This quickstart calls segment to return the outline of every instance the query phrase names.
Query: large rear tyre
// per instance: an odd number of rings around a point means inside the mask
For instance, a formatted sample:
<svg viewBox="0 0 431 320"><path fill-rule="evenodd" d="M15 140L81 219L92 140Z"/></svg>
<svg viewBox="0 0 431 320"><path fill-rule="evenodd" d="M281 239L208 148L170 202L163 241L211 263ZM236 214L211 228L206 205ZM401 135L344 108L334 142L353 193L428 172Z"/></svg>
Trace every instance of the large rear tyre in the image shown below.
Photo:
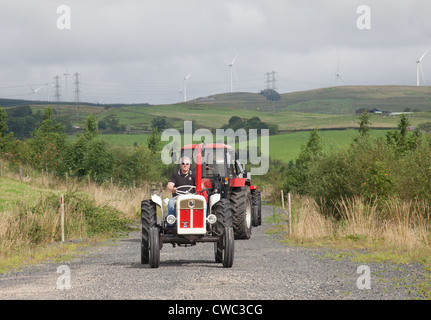
<svg viewBox="0 0 431 320"><path fill-rule="evenodd" d="M234 232L232 227L228 227L227 229L226 227L223 237L223 245L222 258L222 262L223 268L230 268L233 266L234 254Z"/></svg>
<svg viewBox="0 0 431 320"><path fill-rule="evenodd" d="M251 193L251 197L253 213L253 218L252 223L253 227L257 227L261 225L262 224L261 209L261 195L260 191L256 190L252 190Z"/></svg>
<svg viewBox="0 0 431 320"><path fill-rule="evenodd" d="M157 213L156 204L151 200L145 200L141 202L141 229L142 233L141 240L141 264L149 264L149 247L150 229L157 225Z"/></svg>
<svg viewBox="0 0 431 320"><path fill-rule="evenodd" d="M149 264L151 268L158 268L160 264L160 237L159 230L157 227L153 227L150 229L149 246Z"/></svg>
<svg viewBox="0 0 431 320"><path fill-rule="evenodd" d="M251 237L252 221L252 215L251 196L250 191L248 187L241 188L235 188L232 192L230 199L231 206L232 208L233 226L235 237L235 239L248 239Z"/></svg>

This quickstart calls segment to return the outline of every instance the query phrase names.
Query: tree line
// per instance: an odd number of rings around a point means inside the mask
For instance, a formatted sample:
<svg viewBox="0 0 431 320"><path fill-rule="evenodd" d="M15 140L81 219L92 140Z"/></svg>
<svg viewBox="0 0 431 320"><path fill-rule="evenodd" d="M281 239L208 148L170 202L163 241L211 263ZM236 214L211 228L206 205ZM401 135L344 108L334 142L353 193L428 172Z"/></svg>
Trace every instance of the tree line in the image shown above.
<svg viewBox="0 0 431 320"><path fill-rule="evenodd" d="M78 133L75 138L67 138L64 126L54 117L54 113L51 107L46 108L43 113L37 116L41 119L35 125L28 138L21 139L8 129L7 113L0 106L0 148L1 156L8 159L13 166L27 165L38 170L42 170L46 173L53 174L61 178L70 177L75 177L79 179L88 178L99 183L109 180L119 184L129 186L142 184L146 181L162 181L168 168L161 161L161 157L157 156L161 148L160 143L153 143L160 140L156 131L152 132L156 137L150 136L150 144L139 145L133 148L108 145L99 136L99 127L94 115L89 115L85 121L82 133Z"/></svg>
<svg viewBox="0 0 431 320"><path fill-rule="evenodd" d="M431 137L423 133L419 130L409 131L410 122L405 114L401 115L397 129L388 131L384 138L375 138L370 134L371 130L368 112L364 112L360 118L358 135L348 147L333 149L324 149L318 130L312 131L306 144L302 146L299 156L288 164L276 166L277 176L281 177L282 184L285 191L313 197L323 210L334 213L334 204L339 200L346 198L361 197L364 201L382 204L389 199L403 201L424 201L431 204L431 166Z"/></svg>

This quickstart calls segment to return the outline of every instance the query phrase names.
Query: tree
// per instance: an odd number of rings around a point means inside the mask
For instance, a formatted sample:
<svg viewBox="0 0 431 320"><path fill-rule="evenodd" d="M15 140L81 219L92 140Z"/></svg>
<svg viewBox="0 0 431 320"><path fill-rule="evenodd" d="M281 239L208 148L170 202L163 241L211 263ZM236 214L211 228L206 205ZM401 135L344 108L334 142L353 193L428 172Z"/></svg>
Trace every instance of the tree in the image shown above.
<svg viewBox="0 0 431 320"><path fill-rule="evenodd" d="M260 94L265 96L267 100L272 101L276 101L280 100L281 97L279 93L276 91L272 89L265 89L260 92Z"/></svg>
<svg viewBox="0 0 431 320"><path fill-rule="evenodd" d="M106 130L107 128L107 124L105 120L102 120L98 122L98 129L102 130Z"/></svg>
<svg viewBox="0 0 431 320"><path fill-rule="evenodd" d="M3 136L6 132L8 130L7 121L7 115L5 111L0 106L0 135Z"/></svg>
<svg viewBox="0 0 431 320"><path fill-rule="evenodd" d="M370 116L368 112L368 110L364 110L364 111L360 117L359 122L359 132L360 136L364 137L368 136L368 134L370 130Z"/></svg>
<svg viewBox="0 0 431 320"><path fill-rule="evenodd" d="M7 115L5 111L0 106L0 151L4 152L7 151L8 147L10 144L12 140L12 135L11 133L7 134L8 129L7 122Z"/></svg>
<svg viewBox="0 0 431 320"><path fill-rule="evenodd" d="M96 119L93 114L92 114L88 116L85 122L84 129L84 136L87 140L91 140L99 135L98 126Z"/></svg>
<svg viewBox="0 0 431 320"><path fill-rule="evenodd" d="M153 155L157 154L161 149L161 136L158 132L158 128L156 127L154 127L152 133L148 139L147 144L149 149Z"/></svg>
<svg viewBox="0 0 431 320"><path fill-rule="evenodd" d="M91 178L96 182L100 183L108 179L112 174L114 166L115 159L113 154L107 150L106 142L98 140L90 141L83 161L83 166Z"/></svg>
<svg viewBox="0 0 431 320"><path fill-rule="evenodd" d="M238 125L238 123L241 127L243 122L242 119L240 117L236 116L232 116L229 120L229 126L230 128L237 127Z"/></svg>
<svg viewBox="0 0 431 320"><path fill-rule="evenodd" d="M107 127L111 129L111 131L112 131L116 132L121 130L120 126L119 125L119 119L112 115L108 117L104 119L105 120Z"/></svg>
<svg viewBox="0 0 431 320"><path fill-rule="evenodd" d="M311 162L319 158L322 154L323 147L322 146L320 134L319 134L317 128L310 133L309 138L306 144L302 146L301 151L295 163L291 162L289 163L287 171L287 180L285 184L285 188L288 192L295 191L301 194L306 194L306 190L308 171Z"/></svg>
<svg viewBox="0 0 431 320"><path fill-rule="evenodd" d="M399 121L398 126L398 130L393 131L389 131L386 136L387 145L392 146L399 155L402 155L408 152L413 150L417 147L421 140L421 132L417 129L413 134L409 134L408 129L410 123L406 115L402 114Z"/></svg>
<svg viewBox="0 0 431 320"><path fill-rule="evenodd" d="M66 136L63 132L63 128L60 123L55 123L53 119L53 112L50 107L45 110L42 121L37 129L33 133L33 138L29 140L32 156L32 161L36 168L49 170L50 172L54 171L58 171L61 166L63 148L65 147L66 141Z"/></svg>
<svg viewBox="0 0 431 320"><path fill-rule="evenodd" d="M65 150L64 159L65 171L71 175L76 177L81 178L87 175L87 168L85 167L84 160L86 156L88 150L89 142L83 135L79 135L77 139L66 146Z"/></svg>
<svg viewBox="0 0 431 320"><path fill-rule="evenodd" d="M146 144L141 144L132 150L128 149L127 150L119 149L123 151L120 155L116 157L116 163L113 174L114 178L126 185L141 185L146 181L162 181L163 168L166 166L162 162L160 156L155 156Z"/></svg>
<svg viewBox="0 0 431 320"><path fill-rule="evenodd" d="M151 123L152 127L153 128L157 128L158 132L160 132L168 128L169 126L169 125L168 121L166 117L157 117L153 119Z"/></svg>

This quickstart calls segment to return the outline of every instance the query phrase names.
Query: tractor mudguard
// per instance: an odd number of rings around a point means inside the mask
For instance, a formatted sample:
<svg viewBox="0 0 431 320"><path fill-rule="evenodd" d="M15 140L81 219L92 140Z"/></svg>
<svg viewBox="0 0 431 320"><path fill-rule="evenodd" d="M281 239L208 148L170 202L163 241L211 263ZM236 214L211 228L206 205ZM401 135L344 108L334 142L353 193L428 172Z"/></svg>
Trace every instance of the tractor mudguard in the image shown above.
<svg viewBox="0 0 431 320"><path fill-rule="evenodd" d="M155 204L161 208L162 213L163 215L163 202L161 197L156 194L153 194L151 197L151 199Z"/></svg>
<svg viewBox="0 0 431 320"><path fill-rule="evenodd" d="M246 178L234 178L229 181L229 186L232 187L244 187L246 184Z"/></svg>

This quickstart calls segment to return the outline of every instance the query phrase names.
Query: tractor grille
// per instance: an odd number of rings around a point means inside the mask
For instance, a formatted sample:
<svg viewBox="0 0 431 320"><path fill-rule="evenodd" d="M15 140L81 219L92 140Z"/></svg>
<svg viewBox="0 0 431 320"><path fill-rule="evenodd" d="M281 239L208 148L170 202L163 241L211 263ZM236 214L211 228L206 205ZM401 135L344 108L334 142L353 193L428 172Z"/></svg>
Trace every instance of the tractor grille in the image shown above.
<svg viewBox="0 0 431 320"><path fill-rule="evenodd" d="M188 199L180 201L180 211L179 228L182 229L200 228L204 228L204 211L205 205L203 201L199 200L192 200Z"/></svg>

